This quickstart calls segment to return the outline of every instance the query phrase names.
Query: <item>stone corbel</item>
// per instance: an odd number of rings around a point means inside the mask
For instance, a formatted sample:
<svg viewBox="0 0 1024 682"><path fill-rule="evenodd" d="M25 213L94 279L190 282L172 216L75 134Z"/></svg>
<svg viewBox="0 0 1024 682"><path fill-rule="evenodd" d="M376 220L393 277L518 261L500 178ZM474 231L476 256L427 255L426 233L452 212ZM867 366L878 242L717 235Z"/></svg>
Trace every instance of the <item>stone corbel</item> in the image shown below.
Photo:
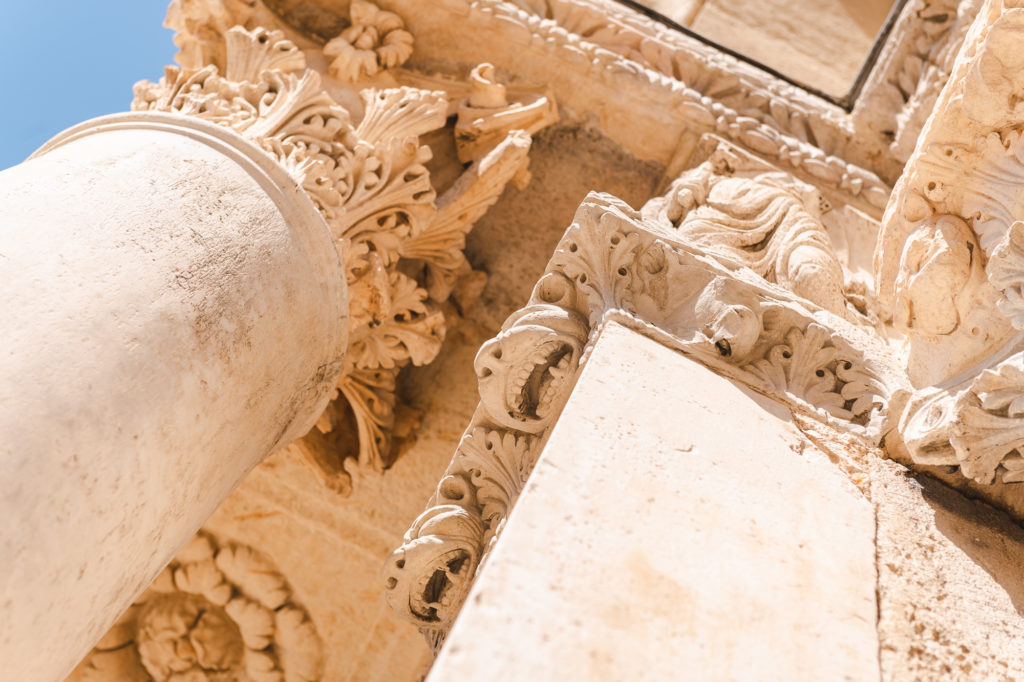
<svg viewBox="0 0 1024 682"><path fill-rule="evenodd" d="M646 218L612 196L591 193L580 207L525 308L509 317L498 336L482 346L475 361L481 401L427 510L418 518L383 568L387 599L400 616L418 625L433 646L439 646L468 592L476 571L502 528L574 386L603 321L610 318L648 335L719 372L801 411L877 442L889 427L886 421L890 404L901 402L905 389L900 372L870 333L764 280L748 268L714 260L682 238L673 226L655 217Z"/></svg>
<svg viewBox="0 0 1024 682"><path fill-rule="evenodd" d="M525 130L498 127L488 145L443 195L437 198L426 165L433 153L420 142L420 136L447 125L448 105L445 93L408 87L356 88L363 110L353 114L326 91L320 73L307 67L305 55L280 32L236 27L224 32L224 64L193 68L168 67L160 83L137 83L133 110L183 114L221 125L253 142L283 166L312 199L332 231L344 261L351 300L351 334L337 397L318 422L318 427L294 446L310 462L325 484L344 494L351 488L351 460L362 469L381 471L394 461L391 434L396 422L396 381L402 367L430 363L440 351L447 327L443 305L463 277L473 279L474 273L462 253L467 233L513 179L522 177L532 139ZM396 20L354 3L352 15L390 27ZM358 432L358 452L346 444ZM550 122L548 118L528 125L532 131Z"/></svg>
<svg viewBox="0 0 1024 682"><path fill-rule="evenodd" d="M1024 481L1024 465L1019 448L1024 445L1022 359L1024 355L1024 222L1024 142L1021 138L1024 115L1024 6L1016 0L989 0L983 4L943 93L887 210L875 260L879 300L910 340L910 377L919 389L901 422L900 432L911 458L918 463L959 466L963 476L983 484Z"/></svg>

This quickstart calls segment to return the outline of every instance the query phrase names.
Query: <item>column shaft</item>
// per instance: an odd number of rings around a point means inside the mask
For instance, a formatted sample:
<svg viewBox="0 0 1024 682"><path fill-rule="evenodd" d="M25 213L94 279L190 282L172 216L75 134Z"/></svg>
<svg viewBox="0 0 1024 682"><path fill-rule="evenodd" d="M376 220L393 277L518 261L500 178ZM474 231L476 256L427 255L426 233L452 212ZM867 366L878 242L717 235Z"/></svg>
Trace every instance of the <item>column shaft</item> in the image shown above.
<svg viewBox="0 0 1024 682"><path fill-rule="evenodd" d="M310 200L275 162L231 131L179 116L146 113L98 119L62 134L28 162L0 173L0 486L0 609L0 667L6 679L61 680L251 468L267 454L310 429L334 389L347 339L347 300L344 275L333 239Z"/></svg>

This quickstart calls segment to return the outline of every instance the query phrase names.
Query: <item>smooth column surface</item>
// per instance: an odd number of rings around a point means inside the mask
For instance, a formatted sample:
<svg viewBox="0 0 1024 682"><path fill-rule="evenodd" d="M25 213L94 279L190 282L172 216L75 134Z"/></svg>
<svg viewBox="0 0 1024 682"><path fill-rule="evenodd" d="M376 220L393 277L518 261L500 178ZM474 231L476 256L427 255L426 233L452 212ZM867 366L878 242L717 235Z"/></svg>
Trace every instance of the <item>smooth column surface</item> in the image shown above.
<svg viewBox="0 0 1024 682"><path fill-rule="evenodd" d="M606 325L494 550L484 566L427 679L431 682L454 680L598 682L688 680L875 680L879 678L873 506L845 475L796 430L782 405L747 391L676 352L619 325Z"/></svg>
<svg viewBox="0 0 1024 682"><path fill-rule="evenodd" d="M254 465L272 451L310 429L334 388L347 340L347 293L336 246L314 206L283 170L257 148L219 127L165 114L129 114L94 120L59 136L30 161L0 173L0 571L0 678L42 681L62 679Z"/></svg>

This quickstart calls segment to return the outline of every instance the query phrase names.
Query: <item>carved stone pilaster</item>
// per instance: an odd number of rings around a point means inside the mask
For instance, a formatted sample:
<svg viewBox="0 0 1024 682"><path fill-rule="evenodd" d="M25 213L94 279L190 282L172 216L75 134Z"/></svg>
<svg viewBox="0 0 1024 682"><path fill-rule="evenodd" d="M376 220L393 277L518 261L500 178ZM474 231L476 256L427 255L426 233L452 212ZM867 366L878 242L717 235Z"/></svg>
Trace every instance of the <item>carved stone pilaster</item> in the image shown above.
<svg viewBox="0 0 1024 682"><path fill-rule="evenodd" d="M869 332L763 279L732 257L719 262L705 254L705 246L678 226L699 219L728 231L735 216L705 212L710 194L693 191L686 202L679 203L686 178L706 188L711 167L695 169L643 215L610 196L591 193L581 206L525 307L508 318L498 336L482 346L475 360L481 401L427 510L415 522L383 568L388 601L401 616L419 626L431 644L438 647L465 598L477 570L500 531L571 392L604 320L612 319L652 337L723 374L814 417L876 441L885 433L888 405L901 402L906 390L899 370ZM751 199L748 227L771 226L759 241L811 229L813 215L792 190L757 179L732 177Z"/></svg>
<svg viewBox="0 0 1024 682"><path fill-rule="evenodd" d="M320 73L307 67L305 55L279 31L235 27L224 30L223 63L191 68L168 67L160 83L137 83L133 110L178 113L219 124L255 143L281 164L311 197L331 229L344 260L351 300L351 332L345 367L335 400L318 422L318 431L298 444L326 485L345 493L352 484L346 461L351 454L324 433L358 433L357 466L379 471L391 465L397 375L404 366L430 363L441 349L447 325L442 306L463 277L475 275L462 253L466 234L513 178L522 183L531 141L529 133L551 123L557 116L503 119L488 124L486 137L474 147L473 162L442 196L437 197L426 166L433 153L418 138L445 126L449 107L444 93L408 87L360 87L325 83ZM353 25L324 48L324 54L335 56L329 72L353 82L403 62L413 45L398 16L362 1L351 4ZM362 102L362 111L350 111L327 92L352 87ZM532 111L536 103L505 103L505 108ZM202 57L219 54L214 42L196 51ZM545 112L554 112L553 100L542 98ZM179 15L194 4L175 4Z"/></svg>

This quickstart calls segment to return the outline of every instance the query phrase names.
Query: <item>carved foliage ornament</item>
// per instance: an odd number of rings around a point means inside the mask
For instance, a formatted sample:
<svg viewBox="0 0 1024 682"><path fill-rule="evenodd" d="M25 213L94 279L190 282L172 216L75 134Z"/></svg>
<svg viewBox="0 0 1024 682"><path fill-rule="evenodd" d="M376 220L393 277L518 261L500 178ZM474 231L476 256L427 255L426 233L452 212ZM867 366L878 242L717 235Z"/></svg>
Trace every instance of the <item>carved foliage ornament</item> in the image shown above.
<svg viewBox="0 0 1024 682"><path fill-rule="evenodd" d="M856 313L844 298L844 273L820 218L825 201L818 191L788 175L763 167L743 170L745 158L725 145L719 145L705 162L683 174L674 181L666 197L653 200L643 211L671 224L682 239L724 261L747 267L766 279L838 315L853 321L859 321Z"/></svg>
<svg viewBox="0 0 1024 682"><path fill-rule="evenodd" d="M399 66L411 56L413 49L413 37L405 28L403 21L397 14L382 10L372 3L365 0L352 0L350 7L351 25L324 46L323 53L333 59L329 68L331 75L343 81L353 82L373 76L382 70Z"/></svg>
<svg viewBox="0 0 1024 682"><path fill-rule="evenodd" d="M322 643L307 613L295 603L286 581L267 559L250 548L233 544L220 545L210 536L201 532L187 545L138 600L125 613L73 673L70 680L80 682L314 682L321 679L323 664Z"/></svg>
<svg viewBox="0 0 1024 682"><path fill-rule="evenodd" d="M959 466L964 476L986 485L1000 478L1005 482L1024 481L1024 459L1021 454L1022 349L1018 332L1024 328L1024 189L1024 142L1020 125L1024 92L1024 11L1019 2L989 0L984 3L964 49L902 183L901 194L888 211L876 258L880 298L903 320L913 343L960 343L953 353L963 360L939 378L961 375L956 385L933 388L927 381L908 406L900 426L904 442L915 462Z"/></svg>
<svg viewBox="0 0 1024 682"><path fill-rule="evenodd" d="M473 162L443 197L437 198L425 165L431 158L430 148L419 143L419 136L446 125L447 105L444 93L406 87L360 90L365 112L356 126L349 112L324 91L319 73L306 68L304 55L278 31L227 29L223 74L214 64L197 69L168 68L160 83L139 82L132 109L173 112L198 117L228 127L253 142L281 163L312 198L338 241L344 260L351 300L349 349L339 391L348 406L331 405L317 426L326 433L353 419L359 436L358 465L381 471L392 462L390 436L395 420L395 383L398 371L408 364L422 365L433 360L441 348L447 326L440 306L471 268L462 253L467 233L513 178L523 178L531 139L528 133L498 123L490 126L487 144L477 147ZM362 32L342 35L360 50L366 36L375 36L377 57L387 63L406 55L407 42L396 16L359 1L352 4L353 19ZM343 464L314 452L309 457L326 484L346 493L351 483ZM532 129L551 123L550 116Z"/></svg>
<svg viewBox="0 0 1024 682"><path fill-rule="evenodd" d="M402 616L419 626L431 644L438 647L468 593L472 578L501 529L578 377L591 339L608 315L651 334L669 335L683 352L723 373L824 419L838 419L850 429L879 438L886 405L900 387L894 370L869 360L861 349L871 344L867 334L824 310L810 311L792 296L743 269L729 270L671 235L671 227L648 220L611 196L591 194L580 208L526 306L507 320L498 336L482 346L475 361L481 402L428 508L407 532L404 544L390 555L383 570L388 602Z"/></svg>
<svg viewBox="0 0 1024 682"><path fill-rule="evenodd" d="M533 35L533 42L547 47L568 64L590 63L594 78L629 77L672 91L665 107L674 107L694 131L718 134L806 177L810 181L831 187L876 211L884 207L891 189L877 175L845 160L865 146L851 143L853 132L838 110L787 85L757 77L757 71L690 38L661 25L610 0L463 0L471 18L494 25L515 36L516 44Z"/></svg>

